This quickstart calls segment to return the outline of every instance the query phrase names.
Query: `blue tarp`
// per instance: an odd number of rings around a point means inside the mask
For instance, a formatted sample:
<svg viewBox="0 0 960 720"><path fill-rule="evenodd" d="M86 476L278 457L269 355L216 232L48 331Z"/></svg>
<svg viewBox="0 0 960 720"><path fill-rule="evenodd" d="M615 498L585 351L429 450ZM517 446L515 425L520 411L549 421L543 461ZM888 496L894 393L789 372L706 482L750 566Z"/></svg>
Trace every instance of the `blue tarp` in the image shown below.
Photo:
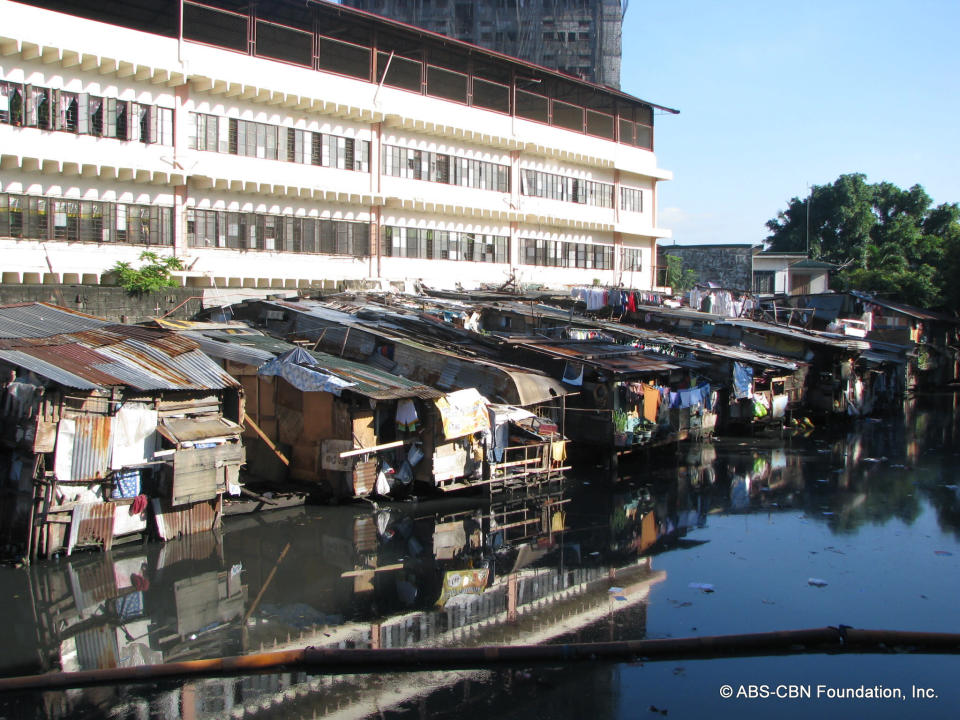
<svg viewBox="0 0 960 720"><path fill-rule="evenodd" d="M752 397L752 390L753 370L752 366L735 362L733 375L734 395L736 399L740 399Z"/></svg>
<svg viewBox="0 0 960 720"><path fill-rule="evenodd" d="M329 392L337 396L345 389L355 386L355 383L347 381L330 373L324 371L310 354L301 348L297 347L274 359L269 361L259 368L258 374L262 375L282 377L288 382L299 390L306 392Z"/></svg>

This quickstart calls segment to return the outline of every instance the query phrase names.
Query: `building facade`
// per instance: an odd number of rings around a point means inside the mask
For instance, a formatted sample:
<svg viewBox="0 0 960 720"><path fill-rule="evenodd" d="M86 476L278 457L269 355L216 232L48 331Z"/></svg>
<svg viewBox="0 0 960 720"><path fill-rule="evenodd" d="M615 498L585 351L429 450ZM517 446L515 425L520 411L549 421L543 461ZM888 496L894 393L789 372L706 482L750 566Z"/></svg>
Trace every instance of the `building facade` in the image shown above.
<svg viewBox="0 0 960 720"><path fill-rule="evenodd" d="M343 4L382 15L557 70L598 84L619 88L622 40L622 19L626 4L618 0L481 0L477 2L463 2L459 0L343 0Z"/></svg>
<svg viewBox="0 0 960 720"><path fill-rule="evenodd" d="M296 287L303 279L418 279L439 287L516 281L558 286L599 282L647 289L653 285L656 240L670 235L657 225L657 183L672 176L658 167L653 150L653 114L658 105L337 4L285 1L255 4L225 0L157 4L144 0L106 5L86 0L0 3L0 242L7 281L31 275L101 275L118 260L135 262L144 250L181 257L186 275L233 288L261 279Z"/></svg>

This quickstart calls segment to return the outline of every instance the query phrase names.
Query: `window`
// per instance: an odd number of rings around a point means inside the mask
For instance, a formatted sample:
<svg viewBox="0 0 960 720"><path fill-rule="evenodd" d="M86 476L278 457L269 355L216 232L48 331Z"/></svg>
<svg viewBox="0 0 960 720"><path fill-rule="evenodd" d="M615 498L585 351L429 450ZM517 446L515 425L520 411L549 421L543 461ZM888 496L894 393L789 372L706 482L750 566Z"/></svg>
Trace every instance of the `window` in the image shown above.
<svg viewBox="0 0 960 720"><path fill-rule="evenodd" d="M613 269L613 246L529 238L522 238L521 243L521 264L554 267L566 267L586 269Z"/></svg>
<svg viewBox="0 0 960 720"><path fill-rule="evenodd" d="M755 270L753 273L753 292L760 294L773 294L775 291L775 281L776 271L763 271Z"/></svg>
<svg viewBox="0 0 960 720"><path fill-rule="evenodd" d="M53 198L8 194L0 194L0 234L16 238L73 242L124 242L135 244L172 246L173 242L173 211L172 207L124 204L63 198Z"/></svg>
<svg viewBox="0 0 960 720"><path fill-rule="evenodd" d="M505 236L427 229L384 226L381 250L384 256L444 260L460 260L476 262L489 262L506 263L508 256L509 238Z"/></svg>
<svg viewBox="0 0 960 720"><path fill-rule="evenodd" d="M522 169L521 174L521 193L525 195L569 202L574 202L602 207L613 208L613 184L603 183L538 171L531 169Z"/></svg>
<svg viewBox="0 0 960 720"><path fill-rule="evenodd" d="M24 107L23 88L20 84L2 81L0 81L0 122L7 124L20 125L24 123Z"/></svg>
<svg viewBox="0 0 960 720"><path fill-rule="evenodd" d="M382 160L384 174L396 177L437 182L465 187L502 192L510 192L510 177L509 166L490 162L403 147L384 145Z"/></svg>
<svg viewBox="0 0 960 720"><path fill-rule="evenodd" d="M642 270L642 258L640 249L632 248L624 248L622 251L622 271L627 272L636 272Z"/></svg>
<svg viewBox="0 0 960 720"><path fill-rule="evenodd" d="M639 213L643 212L643 194L641 190L633 188L621 187L620 200L620 209L626 211Z"/></svg>
<svg viewBox="0 0 960 720"><path fill-rule="evenodd" d="M228 212L192 209L187 210L187 244L191 247L223 247L235 249L297 253L312 253L341 254L361 257L369 255L369 223L326 220L269 214Z"/></svg>

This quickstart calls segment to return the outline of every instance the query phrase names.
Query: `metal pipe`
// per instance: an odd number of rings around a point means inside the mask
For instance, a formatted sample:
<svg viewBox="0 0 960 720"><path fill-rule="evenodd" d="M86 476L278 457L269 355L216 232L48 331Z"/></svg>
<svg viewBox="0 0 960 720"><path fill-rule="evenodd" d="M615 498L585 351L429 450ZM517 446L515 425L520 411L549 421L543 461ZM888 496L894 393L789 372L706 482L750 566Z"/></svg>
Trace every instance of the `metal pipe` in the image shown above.
<svg viewBox="0 0 960 720"><path fill-rule="evenodd" d="M351 674L482 668L500 665L563 664L579 662L645 662L685 659L719 659L732 657L830 653L888 653L895 649L900 652L946 654L960 654L960 633L938 633L882 630L858 630L841 626L750 634L553 645L494 646L463 648L410 648L364 649L314 648L133 667L0 678L0 692L15 692L151 682L166 679L186 680L191 678L288 672Z"/></svg>

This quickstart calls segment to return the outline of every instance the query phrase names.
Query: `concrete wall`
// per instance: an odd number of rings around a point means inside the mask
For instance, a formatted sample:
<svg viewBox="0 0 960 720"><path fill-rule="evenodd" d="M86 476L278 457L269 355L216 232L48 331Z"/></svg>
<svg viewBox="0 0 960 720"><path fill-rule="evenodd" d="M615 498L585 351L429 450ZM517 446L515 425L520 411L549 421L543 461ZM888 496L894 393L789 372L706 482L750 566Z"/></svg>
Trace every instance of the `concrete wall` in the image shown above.
<svg viewBox="0 0 960 720"><path fill-rule="evenodd" d="M163 291L141 295L132 295L122 288L96 285L32 285L0 284L0 306L28 302L45 302L99 317L118 323L135 323L149 320L170 313L171 318L188 319L201 309L201 291L195 288L171 288Z"/></svg>
<svg viewBox="0 0 960 720"><path fill-rule="evenodd" d="M684 268L697 271L699 283L714 282L727 289L752 290L753 254L753 246L726 246L696 247L672 246L660 247L659 251L664 255L672 255L682 258Z"/></svg>

